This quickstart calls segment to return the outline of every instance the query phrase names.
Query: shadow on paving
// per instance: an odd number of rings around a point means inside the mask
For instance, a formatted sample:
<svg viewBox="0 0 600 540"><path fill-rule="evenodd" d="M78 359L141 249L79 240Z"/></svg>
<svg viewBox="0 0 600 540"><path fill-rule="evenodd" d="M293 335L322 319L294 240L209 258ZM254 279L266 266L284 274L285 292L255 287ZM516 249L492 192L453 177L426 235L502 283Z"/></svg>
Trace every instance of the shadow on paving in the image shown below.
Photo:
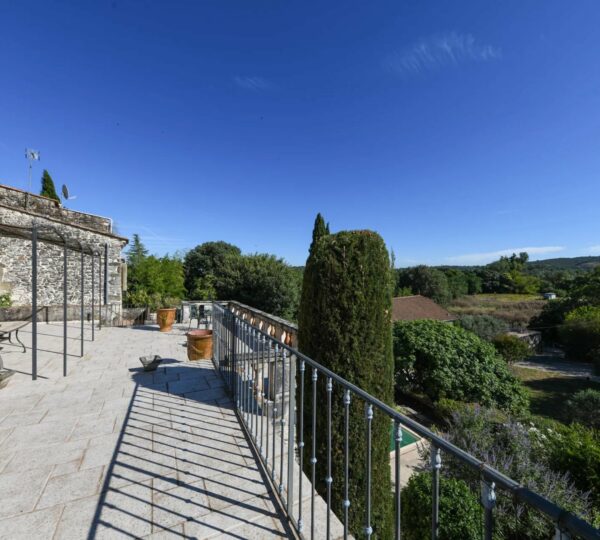
<svg viewBox="0 0 600 540"><path fill-rule="evenodd" d="M210 361L201 361L198 366L166 359L155 372L143 372L141 368L131 369L136 384L107 473L102 491L88 535L88 539L119 536L136 538L167 531L174 537L189 538L286 538L288 533L262 470L243 433L221 379L214 370Z"/></svg>

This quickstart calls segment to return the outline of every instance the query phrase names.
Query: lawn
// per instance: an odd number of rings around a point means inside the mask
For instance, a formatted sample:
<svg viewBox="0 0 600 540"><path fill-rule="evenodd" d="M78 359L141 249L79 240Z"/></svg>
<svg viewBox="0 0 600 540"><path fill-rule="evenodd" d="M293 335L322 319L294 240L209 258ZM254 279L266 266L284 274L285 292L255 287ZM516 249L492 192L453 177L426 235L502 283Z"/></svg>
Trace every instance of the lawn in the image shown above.
<svg viewBox="0 0 600 540"><path fill-rule="evenodd" d="M511 366L511 372L521 380L528 391L531 403L530 409L533 414L549 417L560 421L565 422L565 402L577 391L589 388L600 390L600 383L591 381L581 378L564 376L543 370Z"/></svg>

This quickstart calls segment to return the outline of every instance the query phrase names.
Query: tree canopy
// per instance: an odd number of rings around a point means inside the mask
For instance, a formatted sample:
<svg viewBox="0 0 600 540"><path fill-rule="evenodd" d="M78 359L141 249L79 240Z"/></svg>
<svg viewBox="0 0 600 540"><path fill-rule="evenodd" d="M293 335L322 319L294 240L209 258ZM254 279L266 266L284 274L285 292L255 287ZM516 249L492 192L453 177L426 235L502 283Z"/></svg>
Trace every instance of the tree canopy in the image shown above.
<svg viewBox="0 0 600 540"><path fill-rule="evenodd" d="M41 188L40 195L47 197L60 202L60 199L56 191L53 179L52 178L48 171L44 169L41 180Z"/></svg>
<svg viewBox="0 0 600 540"><path fill-rule="evenodd" d="M493 345L483 340L474 334L452 324L429 320L418 320L407 322L395 322L394 327L394 350L396 373L397 390L401 392L415 392L426 395L434 402L444 398L467 402L475 402L488 406L494 406L504 410L518 412L524 409L527 403L526 393L520 383L509 371L506 363L498 354Z"/></svg>

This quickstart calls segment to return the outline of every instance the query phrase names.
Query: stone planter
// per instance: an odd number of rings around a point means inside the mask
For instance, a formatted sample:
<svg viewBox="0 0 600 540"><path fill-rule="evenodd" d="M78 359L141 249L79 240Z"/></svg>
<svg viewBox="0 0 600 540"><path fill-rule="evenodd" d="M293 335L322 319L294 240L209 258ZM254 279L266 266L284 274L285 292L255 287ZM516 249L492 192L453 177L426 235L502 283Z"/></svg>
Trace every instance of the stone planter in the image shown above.
<svg viewBox="0 0 600 540"><path fill-rule="evenodd" d="M157 310L156 314L157 316L157 320L160 332L167 332L171 331L175 320L176 312L176 308L162 308Z"/></svg>
<svg viewBox="0 0 600 540"><path fill-rule="evenodd" d="M194 330L187 333L187 354L189 360L193 360L208 359L212 358L212 330Z"/></svg>

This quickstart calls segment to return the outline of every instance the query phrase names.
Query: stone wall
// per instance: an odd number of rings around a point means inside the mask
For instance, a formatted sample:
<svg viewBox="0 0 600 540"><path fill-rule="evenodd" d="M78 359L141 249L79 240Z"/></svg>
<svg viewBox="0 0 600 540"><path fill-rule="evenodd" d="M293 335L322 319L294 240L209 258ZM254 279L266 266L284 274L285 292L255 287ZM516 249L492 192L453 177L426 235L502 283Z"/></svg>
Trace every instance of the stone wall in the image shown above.
<svg viewBox="0 0 600 540"><path fill-rule="evenodd" d="M104 245L108 245L108 288L107 301L120 311L122 302L122 288L121 277L122 267L121 252L128 240L110 233L111 224L109 219L64 209L49 199L0 186L0 224L30 227L35 219L41 225L51 225L58 228L64 235L100 250L102 254L102 265L94 256L95 287L96 303L104 281ZM31 306L31 264L32 248L30 240L3 236L0 231L0 294L8 291L14 306ZM38 306L52 306L61 305L63 300L63 247L39 241L38 246ZM68 304L75 306L81 302L81 256L79 252L68 250L67 255L67 281ZM92 256L84 255L84 302L91 305ZM102 282L97 278L101 268Z"/></svg>

